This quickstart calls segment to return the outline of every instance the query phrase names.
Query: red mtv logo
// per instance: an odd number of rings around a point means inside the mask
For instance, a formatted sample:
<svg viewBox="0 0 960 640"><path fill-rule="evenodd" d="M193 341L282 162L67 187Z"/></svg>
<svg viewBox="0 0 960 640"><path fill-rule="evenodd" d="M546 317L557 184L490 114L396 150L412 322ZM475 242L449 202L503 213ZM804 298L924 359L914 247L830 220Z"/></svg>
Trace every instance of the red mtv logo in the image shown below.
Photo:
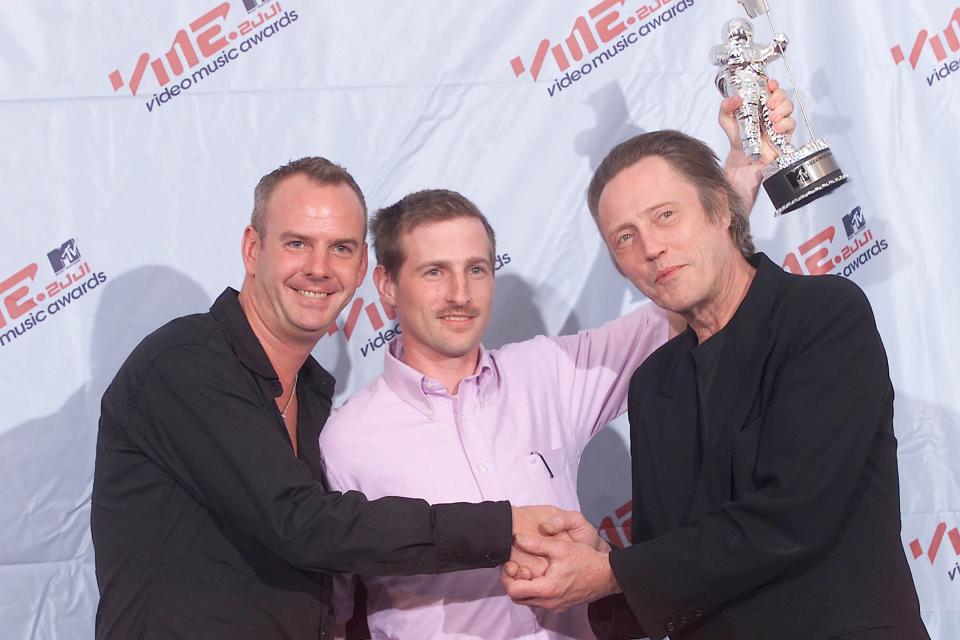
<svg viewBox="0 0 960 640"><path fill-rule="evenodd" d="M0 283L0 295L6 294L3 298L3 309L11 321L15 320L28 312L36 306L36 302L33 298L29 284L36 276L38 268L36 262L28 265ZM6 326L7 318L0 311L0 327ZM42 300L43 294L37 298Z"/></svg>
<svg viewBox="0 0 960 640"><path fill-rule="evenodd" d="M916 69L921 54L925 45L929 42L937 61L942 62L947 56L939 34L929 38L927 29L922 29L917 35L909 59L912 68ZM954 22L960 27L960 5L954 11L943 31L943 35L952 52L960 51L960 39L954 28ZM896 64L900 64L905 58L900 44L891 48L891 53Z"/></svg>
<svg viewBox="0 0 960 640"><path fill-rule="evenodd" d="M608 516L603 518L600 524L599 531L607 540L613 548L624 548L631 538L632 510L632 502L628 501L616 509L614 513L616 520L612 517Z"/></svg>
<svg viewBox="0 0 960 640"><path fill-rule="evenodd" d="M628 27L620 21L620 13L617 9L606 13L617 4L623 5L626 0L603 0L588 10L590 21L584 16L579 16L574 23L570 34L564 41L551 46L551 42L546 39L541 40L531 62L529 72L533 80L537 80L549 51L561 72L572 66L567 53L576 61L582 60L585 54L595 52L599 47L594 30L602 43L606 43L614 39ZM509 62L517 78L528 69L520 56L516 56Z"/></svg>
<svg viewBox="0 0 960 640"><path fill-rule="evenodd" d="M197 48L204 58L209 58L228 45L227 39L221 36L221 24L212 24L216 20L226 18L230 8L229 2L223 2L189 24L191 33L196 35L196 48L190 34L184 29L179 30L175 36L169 50L152 60L150 54L145 52L140 54L129 80L125 80L119 69L115 70L107 76L115 92L127 85L132 95L136 95L149 64L155 78L161 88L171 82L171 73L178 78L187 68L192 69L201 62L197 54ZM237 35L231 34L231 40Z"/></svg>
<svg viewBox="0 0 960 640"><path fill-rule="evenodd" d="M956 555L960 555L960 532L956 526L947 533L947 525L941 521L937 527L934 533L926 554L932 564L936 558L945 534L947 535ZM925 554L919 539L915 539L909 544L914 560Z"/></svg>
<svg viewBox="0 0 960 640"><path fill-rule="evenodd" d="M364 300L360 297L355 297L342 328L345 339L349 341L352 336L360 317L361 311L365 309L368 318L374 330L378 331L383 328L384 324L383 316L381 315L376 303L370 303L364 306ZM388 320L394 320L396 317L395 310L388 307L383 307L384 314ZM327 335L333 335L339 329L334 322L327 331Z"/></svg>

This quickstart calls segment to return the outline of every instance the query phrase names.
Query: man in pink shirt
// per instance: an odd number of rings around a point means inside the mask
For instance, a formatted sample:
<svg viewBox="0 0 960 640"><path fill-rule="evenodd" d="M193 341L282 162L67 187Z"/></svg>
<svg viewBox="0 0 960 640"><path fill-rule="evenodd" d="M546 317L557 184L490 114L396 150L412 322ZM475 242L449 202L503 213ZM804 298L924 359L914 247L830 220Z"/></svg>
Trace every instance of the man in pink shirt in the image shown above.
<svg viewBox="0 0 960 640"><path fill-rule="evenodd" d="M433 190L414 193L377 213L371 224L377 262L374 278L383 303L395 308L403 332L385 351L384 373L347 401L328 421L319 438L331 490L361 489L371 499L389 495L417 496L431 503L509 499L513 504L548 504L579 511L575 480L581 453L593 434L625 411L630 376L639 364L670 337L667 315L650 303L595 330L559 337L541 336L488 352L480 342L491 312L494 283L495 234L486 219L468 199L451 191ZM513 604L502 589L497 569L482 569L441 576L362 578L368 590L368 623L372 638L592 638L584 604L560 614ZM745 160L734 128L728 170L753 200L759 183L758 173ZM335 590L334 603L339 623L350 617L353 591L348 577L341 577ZM778 91L771 98L782 127L792 131L789 101Z"/></svg>

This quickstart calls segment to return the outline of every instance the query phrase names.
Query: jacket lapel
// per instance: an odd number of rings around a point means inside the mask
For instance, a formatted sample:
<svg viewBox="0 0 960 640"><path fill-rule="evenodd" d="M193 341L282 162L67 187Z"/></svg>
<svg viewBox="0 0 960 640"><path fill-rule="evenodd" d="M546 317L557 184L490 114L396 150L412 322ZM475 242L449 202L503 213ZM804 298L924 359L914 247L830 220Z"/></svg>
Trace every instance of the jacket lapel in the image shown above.
<svg viewBox="0 0 960 640"><path fill-rule="evenodd" d="M639 406L639 423L643 426L636 435L645 439L648 456L646 461L652 471L653 487L640 487L648 499L653 498L659 507L660 522L652 522L654 531L666 531L679 526L691 503L700 465L700 448L697 424L696 380L691 351L696 344L695 334L689 330L677 339L681 341L678 356L664 378L649 386L651 390L641 394Z"/></svg>

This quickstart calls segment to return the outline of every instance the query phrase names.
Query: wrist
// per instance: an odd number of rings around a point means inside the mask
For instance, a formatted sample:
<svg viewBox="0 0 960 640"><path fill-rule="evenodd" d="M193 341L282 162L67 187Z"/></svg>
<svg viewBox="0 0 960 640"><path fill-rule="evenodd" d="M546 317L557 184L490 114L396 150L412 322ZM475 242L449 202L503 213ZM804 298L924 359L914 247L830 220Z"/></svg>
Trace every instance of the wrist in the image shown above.
<svg viewBox="0 0 960 640"><path fill-rule="evenodd" d="M604 554L604 559L606 575L606 586L605 584L606 595L611 595L621 593L623 592L617 580L610 562L610 554L609 551Z"/></svg>

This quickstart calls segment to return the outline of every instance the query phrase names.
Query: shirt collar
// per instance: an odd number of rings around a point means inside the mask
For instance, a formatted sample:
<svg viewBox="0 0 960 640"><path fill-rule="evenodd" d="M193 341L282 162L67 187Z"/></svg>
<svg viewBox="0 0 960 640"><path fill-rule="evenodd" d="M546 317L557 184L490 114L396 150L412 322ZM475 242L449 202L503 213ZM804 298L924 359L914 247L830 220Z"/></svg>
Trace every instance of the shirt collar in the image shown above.
<svg viewBox="0 0 960 640"><path fill-rule="evenodd" d="M274 388L275 396L279 396L282 390L279 384L279 379L262 346L254 333L238 300L238 291L228 286L214 302L210 309L211 315L223 325L226 338L237 357L243 365L261 377L276 383ZM313 389L326 398L333 398L335 379L319 365L312 356L308 357L299 373L298 385Z"/></svg>
<svg viewBox="0 0 960 640"><path fill-rule="evenodd" d="M432 417L433 411L427 392L447 394L444 387L437 381L425 375L403 362L403 349L402 334L393 339L385 351L383 377L388 386L403 400L428 417ZM476 378L478 382L478 394L482 397L483 392L496 377L496 367L491 354L484 346L480 344L480 355L476 372L469 378ZM459 393L463 393L465 385L461 384Z"/></svg>

